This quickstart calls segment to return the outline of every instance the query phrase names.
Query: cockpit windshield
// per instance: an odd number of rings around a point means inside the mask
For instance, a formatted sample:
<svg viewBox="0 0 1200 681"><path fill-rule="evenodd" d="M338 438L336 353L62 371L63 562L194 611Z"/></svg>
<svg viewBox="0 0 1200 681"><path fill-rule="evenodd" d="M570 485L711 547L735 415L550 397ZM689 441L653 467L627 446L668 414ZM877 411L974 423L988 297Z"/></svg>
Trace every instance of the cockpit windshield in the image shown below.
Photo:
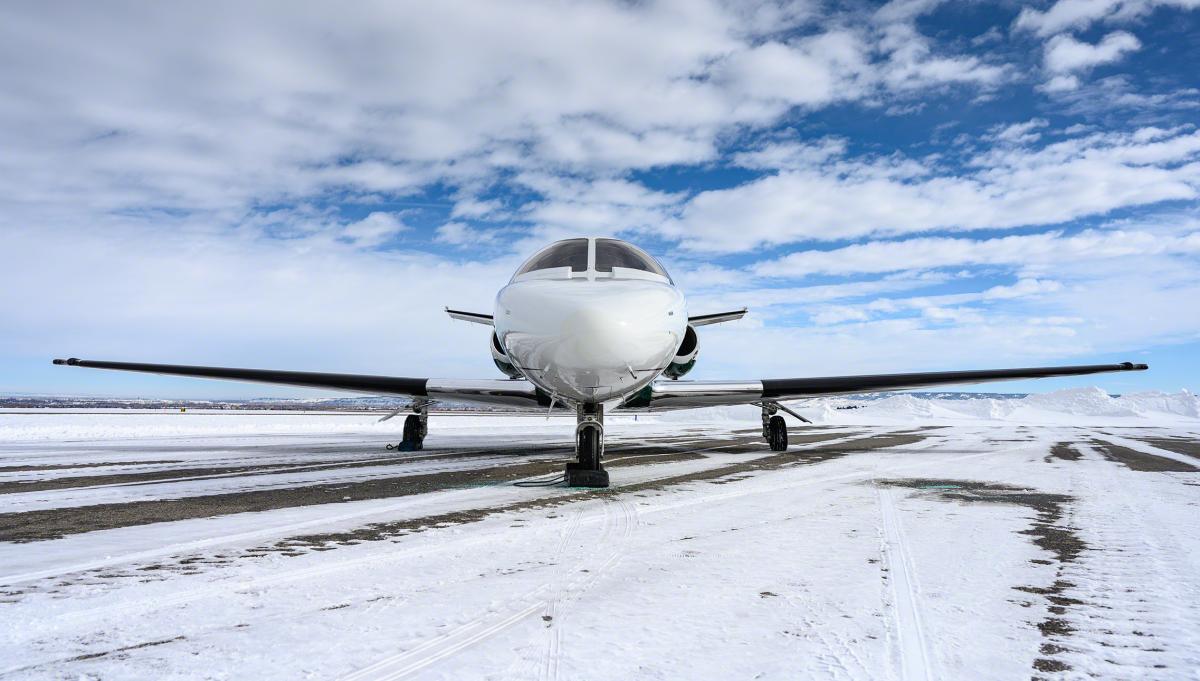
<svg viewBox="0 0 1200 681"><path fill-rule="evenodd" d="M633 269L648 272L669 278L666 272L655 259L639 249L625 242L616 239L600 238L596 239L595 268L596 272L612 272L614 267Z"/></svg>
<svg viewBox="0 0 1200 681"><path fill-rule="evenodd" d="M540 270L565 267L569 267L572 272L585 272L588 268L588 238L577 238L557 242L549 246L533 256L518 270L517 275Z"/></svg>

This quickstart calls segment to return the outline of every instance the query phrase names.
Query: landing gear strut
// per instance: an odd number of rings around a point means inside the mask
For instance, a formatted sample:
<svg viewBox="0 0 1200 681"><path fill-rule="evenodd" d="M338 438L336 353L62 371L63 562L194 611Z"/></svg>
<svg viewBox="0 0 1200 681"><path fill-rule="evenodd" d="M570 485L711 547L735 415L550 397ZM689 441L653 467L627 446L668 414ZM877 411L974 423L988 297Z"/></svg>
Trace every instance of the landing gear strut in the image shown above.
<svg viewBox="0 0 1200 681"><path fill-rule="evenodd" d="M788 437L786 424L782 416L777 415L778 407L774 405L764 404L762 410L763 436L768 442L772 451L786 451L788 447Z"/></svg>
<svg viewBox="0 0 1200 681"><path fill-rule="evenodd" d="M406 417L403 430L403 440L397 445L387 445L387 450L410 451L423 450L423 441L428 431L428 411L422 406L417 406L413 409L417 412Z"/></svg>
<svg viewBox="0 0 1200 681"><path fill-rule="evenodd" d="M576 436L576 451L577 461L567 463L565 473L567 486L602 488L610 486L608 472L602 467L603 447L603 405L595 404L582 404L578 406Z"/></svg>

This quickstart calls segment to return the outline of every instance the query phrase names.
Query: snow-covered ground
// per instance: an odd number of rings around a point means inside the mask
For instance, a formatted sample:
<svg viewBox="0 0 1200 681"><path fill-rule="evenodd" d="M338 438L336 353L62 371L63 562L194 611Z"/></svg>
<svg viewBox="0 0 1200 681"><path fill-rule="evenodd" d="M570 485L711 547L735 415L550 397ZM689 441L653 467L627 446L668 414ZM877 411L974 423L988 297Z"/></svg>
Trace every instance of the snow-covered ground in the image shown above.
<svg viewBox="0 0 1200 681"><path fill-rule="evenodd" d="M816 425L792 427L790 451L774 454L761 441L755 409L719 409L608 418L611 489L597 491L515 486L511 482L555 473L568 454L571 421L525 416L434 415L425 451L393 453L382 444L398 439L401 418L378 424L378 414L80 411L0 412L0 678L192 679L839 678L855 679L1196 678L1200 662L1200 402L1190 393L1108 396L1097 390L1075 390L1014 400L933 400L901 395L869 402L835 399L795 404Z"/></svg>

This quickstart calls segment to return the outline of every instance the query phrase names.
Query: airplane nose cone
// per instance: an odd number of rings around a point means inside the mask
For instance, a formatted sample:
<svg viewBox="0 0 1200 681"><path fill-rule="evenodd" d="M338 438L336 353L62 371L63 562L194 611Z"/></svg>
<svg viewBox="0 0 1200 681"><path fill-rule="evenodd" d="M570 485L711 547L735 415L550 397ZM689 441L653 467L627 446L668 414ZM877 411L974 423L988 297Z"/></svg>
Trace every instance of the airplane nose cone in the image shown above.
<svg viewBox="0 0 1200 681"><path fill-rule="evenodd" d="M530 371L527 375L559 394L574 399L593 401L605 400L645 385L670 361L686 327L686 317L679 294L672 286L650 282L610 282L593 282L532 282L502 299L498 313L511 312L512 322L504 341L511 355Z"/></svg>
<svg viewBox="0 0 1200 681"><path fill-rule="evenodd" d="M640 359L645 352L671 340L664 329L640 325L627 313L606 304L594 304L567 315L562 327L564 346L562 360L577 367L598 366L618 366Z"/></svg>

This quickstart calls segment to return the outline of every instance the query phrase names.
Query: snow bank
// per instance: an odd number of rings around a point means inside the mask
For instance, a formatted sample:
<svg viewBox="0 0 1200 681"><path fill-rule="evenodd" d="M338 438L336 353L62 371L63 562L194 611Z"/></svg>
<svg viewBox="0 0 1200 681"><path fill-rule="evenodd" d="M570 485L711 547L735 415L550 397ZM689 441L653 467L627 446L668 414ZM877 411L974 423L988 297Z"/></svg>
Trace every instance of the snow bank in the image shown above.
<svg viewBox="0 0 1200 681"><path fill-rule="evenodd" d="M1097 387L1068 389L1011 399L988 397L971 399L930 397L901 393L877 399L835 397L787 402L790 407L816 423L839 424L878 424L983 421L1011 421L1085 425L1127 422L1131 425L1152 425L1200 420L1200 397L1186 390L1173 393L1145 392L1113 397ZM725 422L759 423L760 410L752 406L710 408L664 413L651 417L664 422L720 423Z"/></svg>
<svg viewBox="0 0 1200 681"><path fill-rule="evenodd" d="M1097 387L1067 389L1015 399L980 398L976 399L955 399L927 398L901 394L874 401L833 398L821 400L800 412L814 421L840 423L990 420L1072 424L1110 423L1117 421L1151 425L1200 419L1200 398L1185 389L1175 393L1145 392L1113 397Z"/></svg>

